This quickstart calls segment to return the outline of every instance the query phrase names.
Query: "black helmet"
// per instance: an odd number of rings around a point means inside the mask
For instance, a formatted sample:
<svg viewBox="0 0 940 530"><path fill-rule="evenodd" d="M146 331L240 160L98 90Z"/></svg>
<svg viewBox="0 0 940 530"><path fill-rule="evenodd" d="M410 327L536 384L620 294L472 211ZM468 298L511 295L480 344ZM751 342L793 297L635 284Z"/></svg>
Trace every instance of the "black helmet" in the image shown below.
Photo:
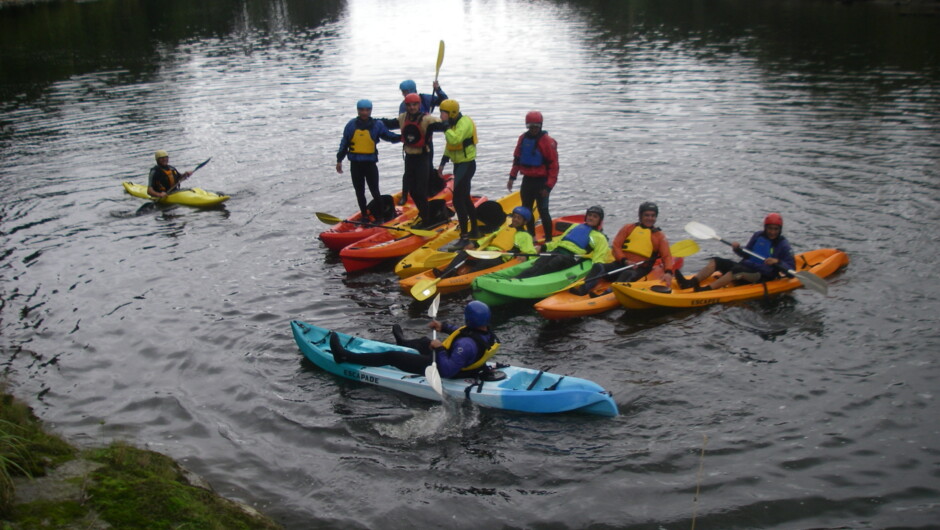
<svg viewBox="0 0 940 530"><path fill-rule="evenodd" d="M655 203L647 201L648 202L644 202L639 206L638 215L642 216L643 212L648 211L653 211L658 216L659 211L658 207Z"/></svg>
<svg viewBox="0 0 940 530"><path fill-rule="evenodd" d="M603 221L605 215L604 211L602 207L598 205L594 205L587 209L586 214L593 213L599 215L601 221Z"/></svg>

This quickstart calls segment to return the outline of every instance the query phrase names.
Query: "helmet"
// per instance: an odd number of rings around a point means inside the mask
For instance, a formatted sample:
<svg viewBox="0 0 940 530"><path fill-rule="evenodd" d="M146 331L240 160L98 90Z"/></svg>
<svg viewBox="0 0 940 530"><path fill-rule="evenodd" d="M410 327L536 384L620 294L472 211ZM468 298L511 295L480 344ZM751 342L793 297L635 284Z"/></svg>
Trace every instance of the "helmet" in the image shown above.
<svg viewBox="0 0 940 530"><path fill-rule="evenodd" d="M401 82L399 86L400 90L408 92L413 93L417 92L416 83L412 80L406 80Z"/></svg>
<svg viewBox="0 0 940 530"><path fill-rule="evenodd" d="M422 102L420 97L417 93L413 92L408 94L404 97L404 101L406 104L411 103L418 103Z"/></svg>
<svg viewBox="0 0 940 530"><path fill-rule="evenodd" d="M530 209L522 206L518 206L512 210L512 214L517 214L524 218L527 223L532 222L532 213Z"/></svg>
<svg viewBox="0 0 940 530"><path fill-rule="evenodd" d="M451 115L456 115L460 110L459 103L455 100L447 99L440 103L439 107L441 111L444 111Z"/></svg>
<svg viewBox="0 0 940 530"><path fill-rule="evenodd" d="M356 107L358 109L372 109L373 105L371 101L367 99L361 99L357 102Z"/></svg>
<svg viewBox="0 0 940 530"><path fill-rule="evenodd" d="M766 225L775 225L783 227L783 221L782 216L778 213L769 213L765 218L763 224Z"/></svg>
<svg viewBox="0 0 940 530"><path fill-rule="evenodd" d="M658 216L659 211L658 207L655 203L647 201L642 203L639 207L638 213L641 217L644 212L649 211L653 211Z"/></svg>
<svg viewBox="0 0 940 530"><path fill-rule="evenodd" d="M474 300L467 304L465 311L465 325L472 328L477 328L489 325L491 314L490 308L483 302Z"/></svg>
<svg viewBox="0 0 940 530"><path fill-rule="evenodd" d="M604 211L602 207L598 205L594 205L594 206L589 207L586 212L586 214L590 214L593 213L599 215L601 221L603 221L604 217Z"/></svg>
<svg viewBox="0 0 940 530"><path fill-rule="evenodd" d="M164 150L159 150L155 152L155 159L159 159L165 157L169 157L168 153Z"/></svg>
<svg viewBox="0 0 940 530"><path fill-rule="evenodd" d="M536 124L543 125L543 118L542 114L538 111L531 111L526 114L525 121L527 126L530 124Z"/></svg>

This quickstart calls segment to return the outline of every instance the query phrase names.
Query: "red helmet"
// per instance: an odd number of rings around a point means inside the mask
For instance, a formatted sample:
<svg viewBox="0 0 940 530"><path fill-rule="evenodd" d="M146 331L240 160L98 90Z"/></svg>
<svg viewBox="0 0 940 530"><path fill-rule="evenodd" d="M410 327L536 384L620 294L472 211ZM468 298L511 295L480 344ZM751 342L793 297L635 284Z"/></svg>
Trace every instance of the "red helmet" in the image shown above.
<svg viewBox="0 0 940 530"><path fill-rule="evenodd" d="M782 216L778 213L770 213L765 217L763 225L776 225L782 228L783 222Z"/></svg>
<svg viewBox="0 0 940 530"><path fill-rule="evenodd" d="M525 121L526 125L536 123L540 125L543 124L543 118L542 114L538 111L531 111L526 114Z"/></svg>
<svg viewBox="0 0 940 530"><path fill-rule="evenodd" d="M421 101L419 94L415 93L410 93L404 97L404 101L406 104L411 103L420 103Z"/></svg>

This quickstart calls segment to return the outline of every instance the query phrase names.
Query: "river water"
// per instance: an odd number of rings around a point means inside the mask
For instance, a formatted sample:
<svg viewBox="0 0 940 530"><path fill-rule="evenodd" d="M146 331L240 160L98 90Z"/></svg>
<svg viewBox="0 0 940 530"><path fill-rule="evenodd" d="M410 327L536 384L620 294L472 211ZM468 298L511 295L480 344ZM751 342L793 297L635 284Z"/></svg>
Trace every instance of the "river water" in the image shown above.
<svg viewBox="0 0 940 530"><path fill-rule="evenodd" d="M426 0L129 2L50 2L0 9L0 184L0 331L0 366L7 385L57 431L84 445L120 439L169 454L206 477L219 492L255 506L289 528L342 527L688 528L934 527L940 519L940 450L937 411L940 292L936 271L940 191L940 19L899 12L895 6L827 2ZM550 324L525 305L495 311L503 361L592 379L613 392L622 414L613 419L577 415L537 416L463 407L453 409L331 376L303 359L289 332L292 318L383 340L397 321L411 334L426 333L426 308L399 292L391 265L351 277L318 240L317 210L345 217L356 209L348 174L336 174L334 152L357 99L372 98L376 117L397 113L400 80L414 78L421 92L429 91L440 39L447 43L440 84L478 124L480 140L475 192L502 196L514 144L528 110L539 108L559 146L562 170L551 201L554 216L578 213L594 203L607 209L607 233L634 219L640 201L657 201L661 226L673 242L685 238L684 223L699 220L730 240L745 239L768 211L779 211L796 251L835 246L849 252L851 265L831 279L828 297L804 290L771 300L675 312L613 312L592 318ZM189 183L233 195L223 209L145 208L121 189L122 180L144 181L155 149L166 149L181 171L213 157ZM383 190L399 186L402 162L397 146L380 145ZM716 242L701 242L702 253L687 259L687 273L728 250ZM444 297L440 317L459 320L467 295Z"/></svg>

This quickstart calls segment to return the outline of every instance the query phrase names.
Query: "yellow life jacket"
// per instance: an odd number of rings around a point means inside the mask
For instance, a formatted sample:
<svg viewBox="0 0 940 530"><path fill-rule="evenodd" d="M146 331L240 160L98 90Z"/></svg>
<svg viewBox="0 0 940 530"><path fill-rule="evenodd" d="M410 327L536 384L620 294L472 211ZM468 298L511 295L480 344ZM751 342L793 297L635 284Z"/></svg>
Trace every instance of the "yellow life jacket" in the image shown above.
<svg viewBox="0 0 940 530"><path fill-rule="evenodd" d="M470 371L474 371L482 367L489 358L498 350L500 343L495 341L491 346L488 347L477 361L470 365L461 369L462 372ZM449 350L452 344L466 327L467 326L461 326L447 337L442 343L445 348Z"/></svg>
<svg viewBox="0 0 940 530"><path fill-rule="evenodd" d="M648 258L653 255L654 249L652 239L652 230L645 228L638 224L631 232L629 236L625 240L622 246L622 250L626 253L631 253Z"/></svg>
<svg viewBox="0 0 940 530"><path fill-rule="evenodd" d="M349 152L357 154L372 154L376 152L376 145L371 134L371 129L356 129L353 134L349 146Z"/></svg>
<svg viewBox="0 0 940 530"><path fill-rule="evenodd" d="M469 116L461 115L460 119L466 119L470 121L472 129L472 136L464 139L460 144L446 144L446 150L453 151L463 150L470 145L477 145L478 143L477 129L473 120Z"/></svg>

